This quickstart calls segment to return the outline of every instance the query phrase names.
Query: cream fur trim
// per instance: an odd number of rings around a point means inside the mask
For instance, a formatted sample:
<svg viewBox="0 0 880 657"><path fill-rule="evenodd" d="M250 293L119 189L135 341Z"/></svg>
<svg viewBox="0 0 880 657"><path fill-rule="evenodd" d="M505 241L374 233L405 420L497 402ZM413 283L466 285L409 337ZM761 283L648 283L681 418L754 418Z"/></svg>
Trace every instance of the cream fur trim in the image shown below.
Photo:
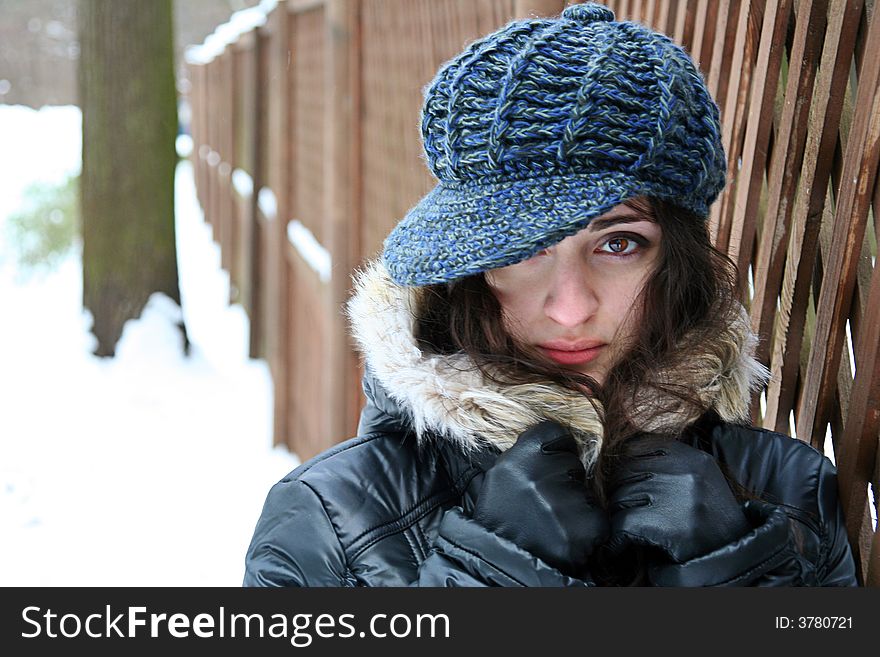
<svg viewBox="0 0 880 657"><path fill-rule="evenodd" d="M434 434L453 441L466 451L490 444L502 449L510 447L522 431L542 420L549 419L572 428L581 445L583 462L589 470L601 449L602 424L592 403L583 396L553 384L531 384L504 386L486 379L465 355L443 356L423 353L414 337L414 289L394 284L380 260L370 263L355 276L355 292L347 306L352 333L370 370L388 394L411 418L413 428L420 440ZM743 308L742 316L732 323L729 335L721 336L722 348L695 355L683 366L665 374L665 380L698 382L701 397L712 404L725 421L746 420L751 387L764 383L767 372L752 356L756 340L751 331L748 316ZM697 418L680 404L666 414L660 426L645 426L645 430L682 429Z"/></svg>

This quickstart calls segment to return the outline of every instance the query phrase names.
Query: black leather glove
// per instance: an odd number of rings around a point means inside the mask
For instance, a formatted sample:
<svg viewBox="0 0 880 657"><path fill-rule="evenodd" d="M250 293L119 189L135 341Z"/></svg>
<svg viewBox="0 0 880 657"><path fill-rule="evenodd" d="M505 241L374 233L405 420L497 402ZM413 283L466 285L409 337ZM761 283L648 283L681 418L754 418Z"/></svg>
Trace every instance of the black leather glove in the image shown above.
<svg viewBox="0 0 880 657"><path fill-rule="evenodd" d="M545 421L522 433L515 444L501 455L487 472L473 512L473 519L487 529L509 540L567 575L582 578L588 577L587 562L596 547L608 537L608 521L604 511L595 500L593 493L585 483L585 472L578 456L577 443L569 431L555 422Z"/></svg>
<svg viewBox="0 0 880 657"><path fill-rule="evenodd" d="M642 436L633 440L626 458L611 476L608 512L610 516L611 536L599 552L605 570L614 560L623 561L624 552L631 557L633 548L641 546L652 550L651 558L681 563L710 552L742 537L752 529L713 455L678 441Z"/></svg>
<svg viewBox="0 0 880 657"><path fill-rule="evenodd" d="M648 577L653 585L671 587L740 586L773 587L820 586L815 565L798 549L792 522L781 507L758 500L748 500L742 506L754 529L743 537L716 550L681 564L669 563L651 565L648 570Z"/></svg>

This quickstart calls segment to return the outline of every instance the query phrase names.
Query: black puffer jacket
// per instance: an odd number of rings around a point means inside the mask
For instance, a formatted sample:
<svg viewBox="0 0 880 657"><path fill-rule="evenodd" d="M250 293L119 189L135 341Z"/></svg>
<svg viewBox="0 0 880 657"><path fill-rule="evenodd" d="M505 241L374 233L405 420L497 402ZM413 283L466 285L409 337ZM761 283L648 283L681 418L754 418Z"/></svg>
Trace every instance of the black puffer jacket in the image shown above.
<svg viewBox="0 0 880 657"><path fill-rule="evenodd" d="M469 518L485 472L526 427L543 417L566 424L583 436L602 431L590 407L559 403L564 392L545 388L494 389L456 361L422 355L412 340L409 292L390 283L381 267L373 267L363 275L349 313L369 367L364 386L368 402L362 414L358 437L342 443L298 468L271 489L246 556L245 586L585 586ZM689 364L699 363L697 370L673 375L694 377L693 385L712 401L713 410L699 419L689 416L686 408L665 419L664 430L675 429L684 441L714 455L738 482L768 503L748 515L754 528L746 536L711 553L664 570L656 585L683 586L745 585L756 586L856 586L854 565L839 504L835 468L825 456L799 440L737 423L748 407L749 390L761 372L749 355L754 342L745 317L703 355L696 354ZM587 445L582 457L587 466L596 455ZM704 362L716 362L715 371L705 372Z"/></svg>
<svg viewBox="0 0 880 657"><path fill-rule="evenodd" d="M502 585L552 586L581 584L468 519L484 473L498 455L491 447L468 456L450 442L433 442L421 448L386 396L374 392L362 418L363 435L343 443L297 468L271 490L247 554L245 586L469 586ZM771 432L709 420L694 425L687 441L714 454L740 483L774 504L775 510L744 539L676 568L662 585L695 586L737 584L855 586L854 566L838 502L835 469L827 458L805 443Z"/></svg>

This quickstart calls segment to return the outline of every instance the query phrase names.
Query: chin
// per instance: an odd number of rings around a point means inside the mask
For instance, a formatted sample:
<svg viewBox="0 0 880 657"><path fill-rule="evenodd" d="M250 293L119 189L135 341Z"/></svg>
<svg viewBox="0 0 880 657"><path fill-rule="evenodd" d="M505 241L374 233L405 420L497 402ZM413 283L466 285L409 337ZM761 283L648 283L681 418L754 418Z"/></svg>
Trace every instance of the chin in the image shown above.
<svg viewBox="0 0 880 657"><path fill-rule="evenodd" d="M570 368L571 370L590 377L596 381L599 386L604 384L605 372L594 367L584 368Z"/></svg>

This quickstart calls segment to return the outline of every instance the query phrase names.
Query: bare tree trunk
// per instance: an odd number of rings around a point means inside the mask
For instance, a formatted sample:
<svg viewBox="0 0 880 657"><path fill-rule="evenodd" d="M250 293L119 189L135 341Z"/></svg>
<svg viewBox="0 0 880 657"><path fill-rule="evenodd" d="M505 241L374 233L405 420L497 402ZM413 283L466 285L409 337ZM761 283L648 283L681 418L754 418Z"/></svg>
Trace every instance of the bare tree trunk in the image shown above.
<svg viewBox="0 0 880 657"><path fill-rule="evenodd" d="M125 321L138 316L152 292L162 292L180 304L174 228L174 177L176 162L175 141L177 130L176 89L173 68L172 0L79 0L80 62L80 97L83 120L83 158L81 183L83 236L83 304L94 316L93 332L98 340L97 355L113 356Z"/></svg>

